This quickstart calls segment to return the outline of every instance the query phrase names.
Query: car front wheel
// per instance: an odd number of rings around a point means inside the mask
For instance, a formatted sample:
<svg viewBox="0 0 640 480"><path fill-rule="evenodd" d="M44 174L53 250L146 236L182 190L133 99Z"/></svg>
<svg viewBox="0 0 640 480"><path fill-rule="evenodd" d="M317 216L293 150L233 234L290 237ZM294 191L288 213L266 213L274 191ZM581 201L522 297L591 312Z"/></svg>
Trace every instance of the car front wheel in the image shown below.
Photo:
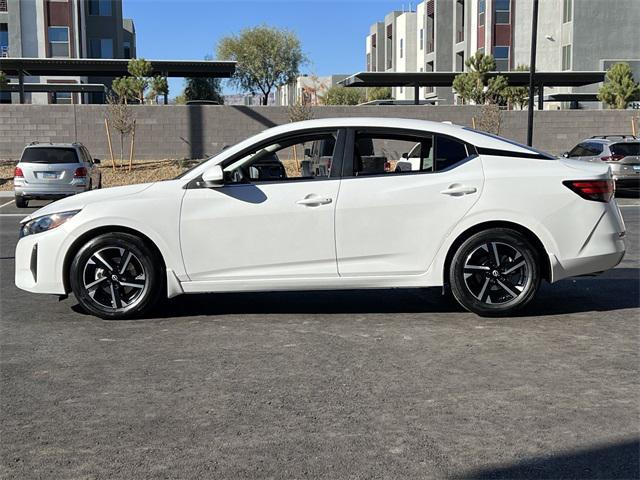
<svg viewBox="0 0 640 480"><path fill-rule="evenodd" d="M89 313L105 319L118 319L138 316L146 312L159 300L163 283L163 270L161 262L157 255L142 239L130 234L117 232L100 235L90 241L80 248L72 262L70 270L70 282L72 290L81 306Z"/></svg>
<svg viewBox="0 0 640 480"><path fill-rule="evenodd" d="M451 291L456 299L464 308L481 316L506 316L523 307L533 299L539 287L541 279L539 254L529 240L517 231L503 228L496 228L474 234L459 247L452 260L449 272Z"/></svg>

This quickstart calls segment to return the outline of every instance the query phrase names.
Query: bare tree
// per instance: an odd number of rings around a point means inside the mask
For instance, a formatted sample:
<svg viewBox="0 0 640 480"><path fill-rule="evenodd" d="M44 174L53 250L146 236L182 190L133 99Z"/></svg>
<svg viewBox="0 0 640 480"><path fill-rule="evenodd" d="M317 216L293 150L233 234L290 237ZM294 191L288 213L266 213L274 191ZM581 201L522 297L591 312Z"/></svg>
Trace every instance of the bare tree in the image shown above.
<svg viewBox="0 0 640 480"><path fill-rule="evenodd" d="M119 98L113 95L108 95L107 100L107 118L110 126L118 132L120 136L120 158L122 163L124 159L124 138L133 131L134 122L133 113L130 106Z"/></svg>

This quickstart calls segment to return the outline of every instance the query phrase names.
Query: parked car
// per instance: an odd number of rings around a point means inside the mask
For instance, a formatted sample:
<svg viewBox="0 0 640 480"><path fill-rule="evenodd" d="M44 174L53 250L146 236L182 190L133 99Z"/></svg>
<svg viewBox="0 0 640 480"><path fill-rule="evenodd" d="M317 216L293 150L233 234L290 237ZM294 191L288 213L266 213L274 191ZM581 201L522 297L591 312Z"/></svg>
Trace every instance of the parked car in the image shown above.
<svg viewBox="0 0 640 480"><path fill-rule="evenodd" d="M445 286L464 308L481 315L507 315L531 302L543 279L552 283L567 277L604 271L618 265L625 253L625 227L613 194L613 182L608 165L558 158L490 134L443 123L403 119L352 118L315 120L286 124L265 131L223 151L173 180L107 189L60 200L33 213L21 222L15 257L15 280L17 287L32 292L65 296L72 291L84 310L103 318L123 318L142 314L164 297L201 292L221 292ZM327 171L291 170L285 178L251 179L251 168L262 159L290 151L292 146L331 138L334 142ZM384 148L406 151L419 142L423 159L432 146L434 161L415 171L368 170L361 160L364 152L373 158L384 157Z"/></svg>
<svg viewBox="0 0 640 480"><path fill-rule="evenodd" d="M101 173L98 166L101 160L92 158L85 146L80 143L32 143L26 146L14 171L14 181L15 203L18 208L27 207L30 199L54 199L76 194L89 190L101 188Z"/></svg>
<svg viewBox="0 0 640 480"><path fill-rule="evenodd" d="M617 188L640 188L640 139L632 135L603 135L592 137L580 143L564 154L565 157L593 162L606 162L610 167Z"/></svg>

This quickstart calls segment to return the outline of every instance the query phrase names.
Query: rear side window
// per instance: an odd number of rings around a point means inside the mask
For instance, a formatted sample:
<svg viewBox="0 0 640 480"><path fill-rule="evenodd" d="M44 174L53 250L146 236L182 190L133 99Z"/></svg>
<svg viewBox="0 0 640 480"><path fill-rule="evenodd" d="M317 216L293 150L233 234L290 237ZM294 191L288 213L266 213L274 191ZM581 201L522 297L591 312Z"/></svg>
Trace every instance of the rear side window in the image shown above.
<svg viewBox="0 0 640 480"><path fill-rule="evenodd" d="M358 176L415 172L436 172L445 170L469 157L464 143L448 137L426 133L418 135L390 132L364 132L357 132L354 148L354 175Z"/></svg>
<svg viewBox="0 0 640 480"><path fill-rule="evenodd" d="M37 148L28 148L24 151L20 162L25 163L55 164L78 163L78 157L75 148L53 148L39 147Z"/></svg>
<svg viewBox="0 0 640 480"><path fill-rule="evenodd" d="M640 142L638 143L622 143L614 144L610 146L611 153L615 155L628 156L640 156Z"/></svg>

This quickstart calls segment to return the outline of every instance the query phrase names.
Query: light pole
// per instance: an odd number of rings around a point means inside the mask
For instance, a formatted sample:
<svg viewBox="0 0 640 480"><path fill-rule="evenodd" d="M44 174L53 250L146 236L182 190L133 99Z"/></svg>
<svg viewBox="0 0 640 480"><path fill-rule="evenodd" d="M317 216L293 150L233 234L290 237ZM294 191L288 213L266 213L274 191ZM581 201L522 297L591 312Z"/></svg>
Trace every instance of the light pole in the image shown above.
<svg viewBox="0 0 640 480"><path fill-rule="evenodd" d="M534 81L536 65L537 28L538 18L538 0L533 0L532 36L531 39L531 54L530 65L529 86L528 115L527 138L527 142L528 146L532 146L533 138L533 123L534 115L533 111L534 95L534 87L535 83Z"/></svg>

